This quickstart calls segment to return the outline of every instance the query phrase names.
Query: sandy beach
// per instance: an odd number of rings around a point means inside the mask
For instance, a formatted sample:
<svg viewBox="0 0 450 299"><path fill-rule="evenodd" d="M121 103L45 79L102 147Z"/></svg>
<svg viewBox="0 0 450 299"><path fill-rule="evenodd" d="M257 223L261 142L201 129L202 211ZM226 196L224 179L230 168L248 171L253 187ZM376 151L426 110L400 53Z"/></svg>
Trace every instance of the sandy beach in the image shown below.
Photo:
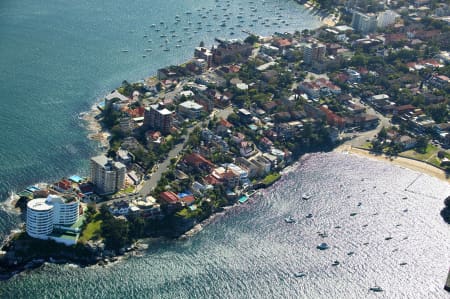
<svg viewBox="0 0 450 299"><path fill-rule="evenodd" d="M384 155L375 155L366 150L361 149L353 147L349 145L343 144L335 149L334 152L339 152L352 154L390 163L405 168L420 172L437 178L443 181L450 182L450 179L444 171L438 168L433 166L426 163L415 160L402 157L396 157L390 158Z"/></svg>

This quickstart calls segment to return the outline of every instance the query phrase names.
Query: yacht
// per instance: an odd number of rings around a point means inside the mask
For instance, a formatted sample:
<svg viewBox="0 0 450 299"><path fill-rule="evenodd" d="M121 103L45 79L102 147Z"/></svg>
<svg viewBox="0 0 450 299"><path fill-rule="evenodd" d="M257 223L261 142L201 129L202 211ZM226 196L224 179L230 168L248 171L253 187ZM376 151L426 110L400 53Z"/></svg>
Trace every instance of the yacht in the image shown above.
<svg viewBox="0 0 450 299"><path fill-rule="evenodd" d="M329 245L326 243L322 243L320 244L316 247L317 249L324 250L329 249Z"/></svg>
<svg viewBox="0 0 450 299"><path fill-rule="evenodd" d="M347 253L348 256L352 256L354 253L355 252L351 251Z"/></svg>
<svg viewBox="0 0 450 299"><path fill-rule="evenodd" d="M298 272L294 273L294 276L298 278L301 278L306 276L306 273L302 272Z"/></svg>
<svg viewBox="0 0 450 299"><path fill-rule="evenodd" d="M356 213L351 213L350 216L356 216L358 214Z"/></svg>
<svg viewBox="0 0 450 299"><path fill-rule="evenodd" d="M341 263L339 261L335 260L332 264L332 266L337 266Z"/></svg>
<svg viewBox="0 0 450 299"><path fill-rule="evenodd" d="M312 218L314 216L310 213L305 217L308 218Z"/></svg>

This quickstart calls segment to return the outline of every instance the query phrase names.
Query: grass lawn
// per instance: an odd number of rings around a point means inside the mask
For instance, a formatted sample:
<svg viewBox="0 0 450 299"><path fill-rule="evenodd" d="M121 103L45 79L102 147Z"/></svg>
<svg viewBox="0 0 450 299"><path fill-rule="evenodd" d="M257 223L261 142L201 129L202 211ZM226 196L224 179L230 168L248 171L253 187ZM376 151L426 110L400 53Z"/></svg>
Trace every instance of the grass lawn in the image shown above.
<svg viewBox="0 0 450 299"><path fill-rule="evenodd" d="M417 159L419 160L428 162L433 163L434 158L438 159L437 158L437 154L439 150L439 148L431 144L428 144L427 148L425 153L419 153L414 150L410 150L400 153L400 156Z"/></svg>
<svg viewBox="0 0 450 299"><path fill-rule="evenodd" d="M196 217L200 215L202 212L201 208L197 207L197 209L193 211L192 212L188 207L184 208L175 214L177 215L177 216L185 218L185 219L190 218Z"/></svg>
<svg viewBox="0 0 450 299"><path fill-rule="evenodd" d="M88 241L89 240L102 237L101 236L101 226L102 220L96 220L87 224L86 228L83 231L79 239L79 241L83 243Z"/></svg>
<svg viewBox="0 0 450 299"><path fill-rule="evenodd" d="M126 194L133 193L135 189L135 186L131 185L129 186L124 189L119 191L117 194Z"/></svg>
<svg viewBox="0 0 450 299"><path fill-rule="evenodd" d="M372 143L370 142L366 142L360 146L359 147L364 149L371 150L372 148Z"/></svg>
<svg viewBox="0 0 450 299"><path fill-rule="evenodd" d="M268 175L261 181L265 184L268 185L270 185L271 184L280 178L282 176L278 173L273 173Z"/></svg>

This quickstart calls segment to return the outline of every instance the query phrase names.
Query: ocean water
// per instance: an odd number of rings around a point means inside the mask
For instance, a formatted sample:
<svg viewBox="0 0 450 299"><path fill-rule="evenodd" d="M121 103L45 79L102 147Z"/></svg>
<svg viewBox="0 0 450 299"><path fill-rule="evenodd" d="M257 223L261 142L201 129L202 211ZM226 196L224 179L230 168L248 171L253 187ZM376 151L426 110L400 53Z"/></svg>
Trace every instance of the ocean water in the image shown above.
<svg viewBox="0 0 450 299"><path fill-rule="evenodd" d="M450 261L449 225L445 224L439 214L444 198L450 194L450 186L437 179L409 170L365 158L338 153L311 154L303 158L299 166L287 174L273 186L243 205L232 208L223 216L217 218L196 235L184 241L152 241L143 256L135 256L105 267L97 266L82 268L47 264L37 270L19 275L1 285L3 298L28 298L37 294L44 298L64 297L79 298L93 297L98 298L445 298L449 295L443 289ZM375 294L368 289L375 285L381 286L385 292ZM330 249L322 251L315 248L321 242L329 243ZM284 218L290 215L298 221L293 224L285 223ZM293 274L299 271L307 273L304 278L296 278ZM300 199L305 192L313 196L307 201ZM323 239L317 232L326 232L329 236ZM331 266L334 260L341 262L339 266ZM305 218L310 212L313 218Z"/></svg>
<svg viewBox="0 0 450 299"><path fill-rule="evenodd" d="M314 28L320 25L319 18L292 0L243 1L185 0L86 1L36 0L5 0L0 2L0 97L0 126L1 130L0 157L0 202L6 199L10 191L20 191L29 184L50 181L74 174L86 175L89 157L98 152L98 145L88 140L85 125L79 118L79 113L86 111L105 94L121 84L123 80L136 81L152 75L161 67L182 62L193 56L193 48L203 41L208 45L212 44L215 37L245 37L242 28L261 34ZM0 239L18 224L17 217L0 210Z"/></svg>
<svg viewBox="0 0 450 299"><path fill-rule="evenodd" d="M450 260L449 227L439 215L443 200L450 192L449 185L431 177L380 162L343 154L329 153L310 155L304 158L299 166L263 194L217 218L201 232L186 241L149 241L149 249L141 256L135 256L106 267L95 266L87 268L47 264L41 268L0 283L0 298L186 298L443 298L447 295L443 288ZM65 175L86 174L88 158L97 151L97 144L86 139L86 128L78 117L79 113L88 110L97 100L124 80L135 81L153 74L158 67L182 62L192 56L194 46L203 40L207 45L212 43L214 37L242 37L241 28L267 35L275 31L292 31L319 26L319 19L291 0L242 1L180 0L117 1L5 0L0 3L0 82L0 122L2 141L0 145L0 195L5 198L10 190L20 190L28 184L55 179ZM0 238L19 223L18 215L0 210ZM367 290L377 283L386 291L375 294ZM315 248L320 242L326 242L332 247L324 252ZM288 225L283 219L290 214L298 223ZM300 195L307 192L313 195L309 201L300 200ZM306 278L294 278L293 272L307 272ZM325 239L318 235L318 231L329 234ZM335 259L340 261L340 266L330 266ZM280 13L286 20L285 24L278 20ZM309 219L305 217L309 212L314 216ZM221 26L222 21L227 22L226 28ZM177 14L181 20L175 24ZM162 51L167 46L171 51Z"/></svg>

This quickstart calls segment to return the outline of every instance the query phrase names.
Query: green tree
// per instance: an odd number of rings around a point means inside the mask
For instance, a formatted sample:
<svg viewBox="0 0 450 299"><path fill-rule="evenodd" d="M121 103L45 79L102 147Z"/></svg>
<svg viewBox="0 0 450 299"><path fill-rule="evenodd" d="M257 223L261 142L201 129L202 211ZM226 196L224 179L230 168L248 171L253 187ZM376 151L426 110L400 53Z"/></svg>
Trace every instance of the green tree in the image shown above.
<svg viewBox="0 0 450 299"><path fill-rule="evenodd" d="M426 153L427 148L428 144L428 139L424 136L419 136L417 139L416 147L416 151L423 154Z"/></svg>

